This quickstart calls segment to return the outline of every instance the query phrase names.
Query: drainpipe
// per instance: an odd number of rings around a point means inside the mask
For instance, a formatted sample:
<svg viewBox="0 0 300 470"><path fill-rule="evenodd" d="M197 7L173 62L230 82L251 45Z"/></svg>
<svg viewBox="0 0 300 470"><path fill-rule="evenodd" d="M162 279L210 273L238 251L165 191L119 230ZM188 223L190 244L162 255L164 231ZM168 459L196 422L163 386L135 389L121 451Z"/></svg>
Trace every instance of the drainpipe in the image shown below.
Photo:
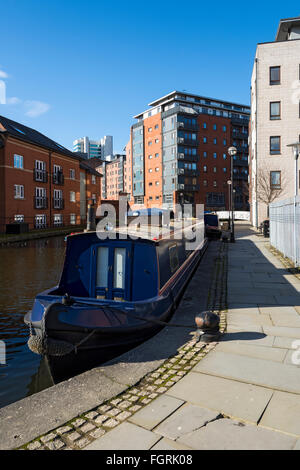
<svg viewBox="0 0 300 470"><path fill-rule="evenodd" d="M256 228L258 228L258 211L257 190L257 172L258 164L257 159L258 161L257 148L257 120L258 106L258 95L257 97L258 89L257 81L258 79L258 58L255 58L256 68L255 90L256 109L255 118L255 132L256 136L255 143L255 162L256 166L255 171L255 196L256 216L256 221L255 219Z"/></svg>

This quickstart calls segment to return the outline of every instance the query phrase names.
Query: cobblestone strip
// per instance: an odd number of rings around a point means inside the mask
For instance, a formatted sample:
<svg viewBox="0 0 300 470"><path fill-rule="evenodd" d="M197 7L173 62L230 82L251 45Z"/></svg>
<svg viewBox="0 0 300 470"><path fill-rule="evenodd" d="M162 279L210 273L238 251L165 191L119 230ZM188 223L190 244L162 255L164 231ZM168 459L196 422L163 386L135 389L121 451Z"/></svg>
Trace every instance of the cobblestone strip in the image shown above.
<svg viewBox="0 0 300 470"><path fill-rule="evenodd" d="M217 343L211 343L207 344L199 342L195 337L179 348L176 355L168 359L156 370L145 376L138 384L87 413L81 415L62 426L48 433L21 447L26 450L65 450L82 449L94 440L100 437L127 419L140 409L165 392L189 372ZM227 296L227 260L228 244L220 243L219 252L215 259L215 265L208 296L207 309L220 315L220 330L222 334L225 330L226 324Z"/></svg>
<svg viewBox="0 0 300 470"><path fill-rule="evenodd" d="M295 266L293 262L290 258L284 256L280 251L275 248L269 243L265 243L266 248L276 257L280 260L283 265L290 273L294 275L300 280L300 268Z"/></svg>

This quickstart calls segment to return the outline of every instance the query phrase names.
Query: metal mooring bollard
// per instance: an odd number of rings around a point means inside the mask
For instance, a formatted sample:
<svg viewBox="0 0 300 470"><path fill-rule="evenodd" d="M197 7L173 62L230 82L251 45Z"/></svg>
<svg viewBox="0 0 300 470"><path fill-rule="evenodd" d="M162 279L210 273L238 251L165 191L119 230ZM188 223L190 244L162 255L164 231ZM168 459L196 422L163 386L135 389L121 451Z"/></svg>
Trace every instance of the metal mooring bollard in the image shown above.
<svg viewBox="0 0 300 470"><path fill-rule="evenodd" d="M197 327L197 334L198 340L203 342L208 343L215 341L217 341L220 335L219 326L220 321L220 317L216 314L208 311L204 311L196 315L195 320Z"/></svg>

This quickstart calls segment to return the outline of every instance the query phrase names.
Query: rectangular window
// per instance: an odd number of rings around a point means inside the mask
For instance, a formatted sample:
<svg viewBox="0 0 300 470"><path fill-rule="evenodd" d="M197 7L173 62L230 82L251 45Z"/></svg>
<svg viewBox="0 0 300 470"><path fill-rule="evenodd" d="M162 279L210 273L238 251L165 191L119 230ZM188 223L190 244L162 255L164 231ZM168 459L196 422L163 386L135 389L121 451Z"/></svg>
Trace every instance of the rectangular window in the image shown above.
<svg viewBox="0 0 300 470"><path fill-rule="evenodd" d="M14 168L18 168L23 169L23 156L15 154L14 155Z"/></svg>
<svg viewBox="0 0 300 470"><path fill-rule="evenodd" d="M14 221L17 222L24 222L24 215L21 215L19 214L14 216Z"/></svg>
<svg viewBox="0 0 300 470"><path fill-rule="evenodd" d="M280 66L273 66L275 67L270 67L270 85L275 85L280 84Z"/></svg>
<svg viewBox="0 0 300 470"><path fill-rule="evenodd" d="M124 289L125 287L125 270L126 252L126 248L115 248L114 253L114 288Z"/></svg>
<svg viewBox="0 0 300 470"><path fill-rule="evenodd" d="M275 120L280 119L281 111L281 107L280 102L270 102L270 120Z"/></svg>
<svg viewBox="0 0 300 470"><path fill-rule="evenodd" d="M94 175L92 175L91 180L92 184L96 184L96 176Z"/></svg>
<svg viewBox="0 0 300 470"><path fill-rule="evenodd" d="M281 152L281 147L280 136L271 136L270 139L270 154L280 154Z"/></svg>
<svg viewBox="0 0 300 470"><path fill-rule="evenodd" d="M70 191L70 202L75 202L75 191Z"/></svg>
<svg viewBox="0 0 300 470"><path fill-rule="evenodd" d="M46 228L47 225L46 220L46 215L42 214L43 215L36 215L35 218L35 228Z"/></svg>
<svg viewBox="0 0 300 470"><path fill-rule="evenodd" d="M270 185L271 189L281 189L281 171L271 171L270 174Z"/></svg>
<svg viewBox="0 0 300 470"><path fill-rule="evenodd" d="M70 214L70 223L71 225L75 225L76 223L76 214Z"/></svg>
<svg viewBox="0 0 300 470"><path fill-rule="evenodd" d="M107 247L99 247L97 253L97 268L96 283L97 287L102 287L106 288L108 286L107 281L108 283L107 277L108 271L109 265L108 267L108 262L109 248Z"/></svg>
<svg viewBox="0 0 300 470"><path fill-rule="evenodd" d="M24 186L22 185L14 185L14 198L17 199L24 199Z"/></svg>
<svg viewBox="0 0 300 470"><path fill-rule="evenodd" d="M74 169L70 169L70 179L75 180L75 170Z"/></svg>

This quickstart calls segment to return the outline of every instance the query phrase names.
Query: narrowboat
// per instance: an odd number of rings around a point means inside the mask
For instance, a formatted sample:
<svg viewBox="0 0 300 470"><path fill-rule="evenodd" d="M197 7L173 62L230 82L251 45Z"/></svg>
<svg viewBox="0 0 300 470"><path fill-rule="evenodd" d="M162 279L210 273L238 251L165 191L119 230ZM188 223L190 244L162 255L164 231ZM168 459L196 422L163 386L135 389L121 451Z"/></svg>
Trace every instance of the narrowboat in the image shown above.
<svg viewBox="0 0 300 470"><path fill-rule="evenodd" d="M204 218L195 220L187 227L181 228L181 222L173 222L171 227L157 227L155 233L140 227L131 231L120 228L112 231L77 233L67 237L65 260L60 280L58 285L37 295L32 310L25 315L25 322L30 328L29 348L34 352L45 356L55 382L62 380L96 366L136 346L152 336L162 328L160 321L168 322L184 290L206 247L206 239L204 235Z"/></svg>

